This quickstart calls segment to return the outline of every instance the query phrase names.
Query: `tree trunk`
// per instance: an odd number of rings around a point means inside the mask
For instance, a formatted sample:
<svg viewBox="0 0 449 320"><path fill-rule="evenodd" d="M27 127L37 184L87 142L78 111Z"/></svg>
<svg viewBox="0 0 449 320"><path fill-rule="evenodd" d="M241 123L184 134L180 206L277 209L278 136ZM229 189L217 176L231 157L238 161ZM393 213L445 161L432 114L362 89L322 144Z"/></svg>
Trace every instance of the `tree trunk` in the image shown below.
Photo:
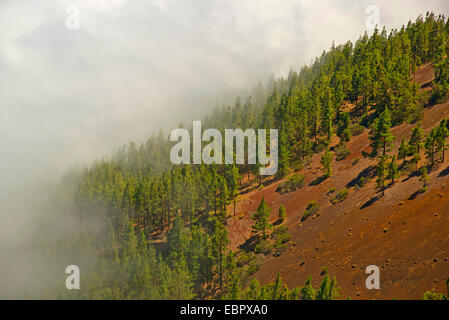
<svg viewBox="0 0 449 320"><path fill-rule="evenodd" d="M219 253L219 274L220 284L220 288L221 290L223 285L222 272L222 248L220 248Z"/></svg>

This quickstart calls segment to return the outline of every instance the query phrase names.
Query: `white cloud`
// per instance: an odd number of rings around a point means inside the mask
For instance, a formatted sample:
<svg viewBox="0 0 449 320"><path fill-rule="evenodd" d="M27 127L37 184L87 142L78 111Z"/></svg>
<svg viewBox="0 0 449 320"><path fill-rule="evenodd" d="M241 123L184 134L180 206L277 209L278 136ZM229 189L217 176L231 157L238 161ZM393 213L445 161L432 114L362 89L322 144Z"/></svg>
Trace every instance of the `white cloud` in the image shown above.
<svg viewBox="0 0 449 320"><path fill-rule="evenodd" d="M143 140L151 133L203 115L221 93L251 86L259 80L265 80L269 74L285 75L291 66L297 69L328 48L333 40L339 43L355 39L364 32L366 15L365 8L370 4L379 5L382 23L389 28L397 27L431 9L437 13L449 13L447 0L372 1L218 0L132 0L28 0L14 1L0 1L0 120L0 143L2 150L0 161L0 233L3 243L18 239L29 230L33 213L32 201L16 204L22 199L27 199L37 188L30 188L36 181L56 175L74 162L84 163L102 155L130 140ZM80 9L81 30L69 30L65 27L66 9L70 4Z"/></svg>

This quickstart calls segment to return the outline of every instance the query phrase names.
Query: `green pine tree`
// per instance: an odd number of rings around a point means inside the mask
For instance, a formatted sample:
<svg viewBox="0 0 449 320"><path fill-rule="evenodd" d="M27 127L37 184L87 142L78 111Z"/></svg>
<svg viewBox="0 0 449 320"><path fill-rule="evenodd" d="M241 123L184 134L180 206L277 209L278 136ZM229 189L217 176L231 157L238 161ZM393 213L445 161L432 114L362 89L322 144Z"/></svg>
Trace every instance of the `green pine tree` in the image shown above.
<svg viewBox="0 0 449 320"><path fill-rule="evenodd" d="M253 221L254 219L254 224L252 227L253 231L257 233L261 232L262 238L264 240L267 236L266 231L271 228L271 224L269 224L269 218L271 213L271 209L267 204L264 197L263 197L258 207L256 212L252 216Z"/></svg>

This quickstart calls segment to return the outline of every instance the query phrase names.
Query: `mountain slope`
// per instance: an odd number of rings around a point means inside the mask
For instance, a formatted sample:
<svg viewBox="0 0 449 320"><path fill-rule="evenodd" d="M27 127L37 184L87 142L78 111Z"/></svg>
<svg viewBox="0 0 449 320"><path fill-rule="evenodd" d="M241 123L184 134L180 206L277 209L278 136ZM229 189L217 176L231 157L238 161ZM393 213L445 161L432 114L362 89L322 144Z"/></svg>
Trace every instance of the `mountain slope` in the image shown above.
<svg viewBox="0 0 449 320"><path fill-rule="evenodd" d="M444 292L444 281L449 275L449 187L449 162L440 165L430 173L431 183L426 194L416 194L422 185L419 176L401 176L397 182L386 190L384 197L378 197L374 178L359 190L353 188L360 173L375 173L376 161L362 156L361 151L369 151L368 129L363 134L353 137L347 146L352 154L342 161L333 161L334 175L317 185L309 185L312 181L321 176L320 154L315 154L309 165L302 170L306 178L306 186L294 192L282 195L275 190L285 179L240 196L237 206L238 215L244 213L243 217L229 220L229 232L232 249L238 249L251 235L251 214L264 196L272 210L272 221L276 220L278 207L283 204L287 210L287 223L291 237L286 251L278 257L267 255L260 269L254 276L264 284L273 281L279 272L289 287L303 285L310 274L318 284L321 280L320 273L324 267L328 267L329 273L337 277L342 297L387 299L392 298L421 298L424 291L433 287ZM449 101L427 109L422 122L425 133L449 115ZM374 264L380 268L381 290L368 290L365 286L365 267ZM433 69L429 64L418 70L414 78L421 86L421 90L426 90L433 79ZM414 125L404 124L392 128L392 132L396 137L392 151L396 152L402 138L409 138ZM301 222L301 217L308 201L317 200L321 212L320 216ZM350 194L343 202L332 205L327 194L332 187L338 189L347 188ZM357 157L359 162L353 164Z"/></svg>

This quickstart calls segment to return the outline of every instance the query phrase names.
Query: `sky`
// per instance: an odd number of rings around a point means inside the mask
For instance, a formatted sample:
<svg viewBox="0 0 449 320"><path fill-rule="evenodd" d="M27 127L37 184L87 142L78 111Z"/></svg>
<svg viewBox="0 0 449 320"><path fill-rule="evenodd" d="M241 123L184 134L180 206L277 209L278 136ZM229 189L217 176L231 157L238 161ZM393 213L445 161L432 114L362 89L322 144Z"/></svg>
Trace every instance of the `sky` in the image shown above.
<svg viewBox="0 0 449 320"><path fill-rule="evenodd" d="M9 244L11 249L29 230L30 218L34 213L31 204L44 195L34 192L49 179L56 178L69 167L86 163L110 154L114 150L131 140L141 142L160 129L168 130L183 122L200 119L222 99L243 88L250 88L260 81L265 82L273 72L276 76L286 76L290 68L297 70L330 47L333 40L337 44L355 40L367 30L368 8L372 4L379 9L379 24L388 28L397 28L427 11L449 15L448 0L369 1L251 0L30 0L0 0L0 188L0 250ZM79 28L72 28L75 14L79 12Z"/></svg>

